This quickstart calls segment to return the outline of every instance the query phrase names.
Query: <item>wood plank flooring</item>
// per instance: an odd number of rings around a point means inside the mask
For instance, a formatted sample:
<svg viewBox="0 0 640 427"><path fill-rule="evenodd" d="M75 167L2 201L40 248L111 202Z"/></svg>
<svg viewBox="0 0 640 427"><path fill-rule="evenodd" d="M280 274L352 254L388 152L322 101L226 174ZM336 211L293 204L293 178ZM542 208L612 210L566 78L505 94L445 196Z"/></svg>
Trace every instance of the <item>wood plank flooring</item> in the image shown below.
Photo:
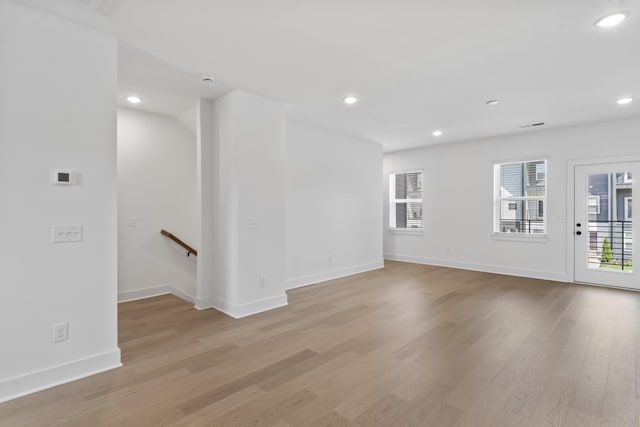
<svg viewBox="0 0 640 427"><path fill-rule="evenodd" d="M119 304L119 337L124 367L0 405L0 426L297 426L639 426L640 328L640 293L387 261L383 269L288 292L290 306L236 321L213 310L198 311L173 295Z"/></svg>

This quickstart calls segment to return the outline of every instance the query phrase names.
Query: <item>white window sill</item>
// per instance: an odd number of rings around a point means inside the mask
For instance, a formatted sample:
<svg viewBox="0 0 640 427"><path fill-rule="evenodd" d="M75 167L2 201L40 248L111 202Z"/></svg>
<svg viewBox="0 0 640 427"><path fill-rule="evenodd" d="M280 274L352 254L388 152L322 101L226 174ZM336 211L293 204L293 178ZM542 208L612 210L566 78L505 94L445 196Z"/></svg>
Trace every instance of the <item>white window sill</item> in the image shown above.
<svg viewBox="0 0 640 427"><path fill-rule="evenodd" d="M388 231L390 234L409 235L421 235L424 233L423 232L422 228L418 229L414 228L389 228Z"/></svg>
<svg viewBox="0 0 640 427"><path fill-rule="evenodd" d="M548 239L547 234L531 234L509 233L493 233L493 239L500 241L517 241L521 242L542 243L547 243Z"/></svg>

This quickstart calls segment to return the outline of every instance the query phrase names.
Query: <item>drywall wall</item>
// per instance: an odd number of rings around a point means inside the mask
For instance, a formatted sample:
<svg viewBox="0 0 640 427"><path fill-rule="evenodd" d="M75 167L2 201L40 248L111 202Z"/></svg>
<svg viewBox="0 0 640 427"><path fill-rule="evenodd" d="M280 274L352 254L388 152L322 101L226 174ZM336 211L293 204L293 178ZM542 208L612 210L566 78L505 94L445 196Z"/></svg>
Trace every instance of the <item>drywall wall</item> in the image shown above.
<svg viewBox="0 0 640 427"><path fill-rule="evenodd" d="M160 229L165 229L195 247L199 231L196 220L196 137L180 123L176 118L127 108L118 108L118 272L119 300L127 300L170 292L192 301L196 291L196 256L187 257L184 249L160 234Z"/></svg>
<svg viewBox="0 0 640 427"><path fill-rule="evenodd" d="M119 366L120 354L117 344L116 113L116 40L112 37L6 1L0 0L0 189L0 322L4 327L0 355L0 401L4 400ZM82 224L83 237L81 242L52 244L52 224ZM77 175L76 185L50 185L49 178L50 168L66 168L74 170ZM69 322L69 340L53 343L52 325Z"/></svg>
<svg viewBox="0 0 640 427"><path fill-rule="evenodd" d="M521 134L384 154L385 219L383 224L385 258L450 266L493 272L564 281L572 280L573 263L567 260L567 245L573 245L573 240L569 240L566 229L573 224L572 212L568 211L567 175L574 173L568 167L568 161L629 156L640 157L638 138L640 134L640 117L544 131L533 131ZM547 208L548 236L546 240L533 242L527 241L499 240L493 237L493 164L498 162L548 158L548 181ZM395 234L388 230L388 181L390 172L424 169L424 188L423 201L424 230L422 234L403 233Z"/></svg>
<svg viewBox="0 0 640 427"><path fill-rule="evenodd" d="M286 266L287 288L292 288L364 271L382 267L382 236L379 229L382 219L382 178L380 174L382 167L382 146L377 144L302 123L288 122L286 151L287 169L287 193Z"/></svg>
<svg viewBox="0 0 640 427"><path fill-rule="evenodd" d="M217 268L199 270L198 292L204 300L195 305L199 308L213 307L235 317L241 317L287 304L285 283L285 105L244 91L236 90L215 100L212 108L203 100L199 101L197 122L199 161L199 207L202 217L203 260L212 262Z"/></svg>
<svg viewBox="0 0 640 427"><path fill-rule="evenodd" d="M196 294L195 308L204 309L214 307L216 295L216 287L221 281L226 267L223 237L223 232L230 232L229 227L223 227L223 214L226 204L221 198L221 183L222 166L232 161L232 157L223 161L220 156L220 136L223 128L217 119L217 110L227 110L223 108L216 108L212 100L198 99L195 106L196 123L197 179L197 201L196 217L199 233L197 244L199 249L197 269Z"/></svg>

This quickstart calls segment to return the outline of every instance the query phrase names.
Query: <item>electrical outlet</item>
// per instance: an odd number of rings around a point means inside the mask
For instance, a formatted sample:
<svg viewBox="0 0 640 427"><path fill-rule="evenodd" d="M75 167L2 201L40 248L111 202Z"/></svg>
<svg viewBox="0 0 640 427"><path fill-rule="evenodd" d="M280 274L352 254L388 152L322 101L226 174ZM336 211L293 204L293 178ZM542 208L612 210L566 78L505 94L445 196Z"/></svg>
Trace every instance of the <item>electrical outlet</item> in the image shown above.
<svg viewBox="0 0 640 427"><path fill-rule="evenodd" d="M266 278L264 277L259 277L258 280L258 284L261 288L266 286Z"/></svg>
<svg viewBox="0 0 640 427"><path fill-rule="evenodd" d="M68 340L69 336L69 324L67 323L60 323L58 324L54 324L53 327L53 342L59 342Z"/></svg>

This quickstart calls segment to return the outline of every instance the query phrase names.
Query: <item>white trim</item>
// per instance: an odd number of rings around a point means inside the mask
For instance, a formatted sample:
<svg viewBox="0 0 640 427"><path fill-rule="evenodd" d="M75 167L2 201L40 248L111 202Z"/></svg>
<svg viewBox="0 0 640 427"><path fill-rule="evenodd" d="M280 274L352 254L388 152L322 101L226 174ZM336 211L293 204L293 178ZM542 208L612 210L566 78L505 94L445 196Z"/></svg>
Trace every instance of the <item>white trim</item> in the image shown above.
<svg viewBox="0 0 640 427"><path fill-rule="evenodd" d="M396 227L397 223L396 218L396 204L403 203L407 205L407 210L410 203L417 204L419 203L423 212L424 210L424 206L423 202L424 196L424 169L416 169L412 170L393 172L388 173L389 189L389 202L388 219L389 229L401 230L402 229L414 229L409 227L400 228ZM421 199L396 199L396 195L395 193L396 187L395 176L398 174L420 174L420 180L422 181L421 194ZM422 230L424 225L424 219L421 215L420 222L420 226L417 230ZM407 219L408 224L409 219Z"/></svg>
<svg viewBox="0 0 640 427"><path fill-rule="evenodd" d="M384 260L379 260L381 261L331 271L313 274L287 280L285 289L290 290L319 283L325 281L332 280L352 275L384 268Z"/></svg>
<svg viewBox="0 0 640 427"><path fill-rule="evenodd" d="M527 162L546 161L550 160L550 156L544 155L537 156L513 157L505 159L499 160L495 160L491 163L494 165L499 164L510 164Z"/></svg>
<svg viewBox="0 0 640 427"><path fill-rule="evenodd" d="M122 367L120 349L116 349L106 353L95 355L63 364L44 369L27 374L7 379L0 381L0 403L60 385L113 369Z"/></svg>
<svg viewBox="0 0 640 427"><path fill-rule="evenodd" d="M618 157L606 158L595 158L583 160L579 160L567 161L567 171L573 171L574 167L577 166L602 165L614 163L631 163L635 162L640 161L640 154L634 155Z"/></svg>
<svg viewBox="0 0 640 427"><path fill-rule="evenodd" d="M629 202L632 201L633 196L628 196L630 197L625 197L623 198L624 208L624 220L627 221L631 221L632 219L633 218L629 216Z"/></svg>
<svg viewBox="0 0 640 427"><path fill-rule="evenodd" d="M180 289L176 288L175 286L169 285L172 294L177 297L187 302L195 304L196 300L196 298L185 292Z"/></svg>
<svg viewBox="0 0 640 427"><path fill-rule="evenodd" d="M448 260L429 258L416 257L394 254L385 254L383 258L390 260L429 265L484 272L505 275L531 278L561 282L570 282L571 280L568 273L560 273L537 270L528 270L495 265L489 265L454 261Z"/></svg>
<svg viewBox="0 0 640 427"><path fill-rule="evenodd" d="M191 303L196 303L196 298L174 286L169 284L165 284L152 287L129 291L118 292L118 301L119 303L132 301L154 297L168 294L172 294L179 298Z"/></svg>
<svg viewBox="0 0 640 427"><path fill-rule="evenodd" d="M538 201L536 204L536 217L539 211L539 202L541 201L544 206L542 218L542 226L544 233L541 235L546 235L548 226L547 219L548 204L547 206L548 189L549 163L548 157L534 160L524 160L493 164L493 183L494 187L493 196L493 230L494 234L504 233L499 230L501 221L506 221L510 219L501 217L502 202L506 202L510 205L512 201L519 202ZM544 196L502 196L502 184L501 167L504 165L524 165L525 170L527 163L543 162L545 171L544 188ZM530 233L519 232L514 234L524 234L529 235ZM537 163L535 174L537 179ZM528 211L529 208L528 203L525 203Z"/></svg>
<svg viewBox="0 0 640 427"><path fill-rule="evenodd" d="M157 286L129 291L118 292L118 303L131 301L153 297L167 294L172 293L170 285L161 285Z"/></svg>
<svg viewBox="0 0 640 427"><path fill-rule="evenodd" d="M632 155L627 156L608 158L595 158L583 160L568 160L566 166L566 173L565 180L567 185L566 210L567 215L565 228L567 269L571 277L570 281L575 282L575 239L574 235L575 209L575 167L580 166L598 165L602 164L635 162L640 161L640 155Z"/></svg>
<svg viewBox="0 0 640 427"><path fill-rule="evenodd" d="M213 308L236 319L245 317L288 305L288 296L285 294L279 296L267 298L266 299L254 301L250 303L239 305L220 299L216 298L212 307Z"/></svg>
<svg viewBox="0 0 640 427"><path fill-rule="evenodd" d="M423 235L424 233L422 228L388 228L387 230L390 234L411 235Z"/></svg>
<svg viewBox="0 0 640 427"><path fill-rule="evenodd" d="M194 298L194 308L198 310L203 310L210 309L214 308L215 301L213 297L209 298Z"/></svg>
<svg viewBox="0 0 640 427"><path fill-rule="evenodd" d="M548 235L540 233L539 234L533 233L512 233L498 232L494 232L492 236L494 240L501 241L515 241L537 243L548 243Z"/></svg>

